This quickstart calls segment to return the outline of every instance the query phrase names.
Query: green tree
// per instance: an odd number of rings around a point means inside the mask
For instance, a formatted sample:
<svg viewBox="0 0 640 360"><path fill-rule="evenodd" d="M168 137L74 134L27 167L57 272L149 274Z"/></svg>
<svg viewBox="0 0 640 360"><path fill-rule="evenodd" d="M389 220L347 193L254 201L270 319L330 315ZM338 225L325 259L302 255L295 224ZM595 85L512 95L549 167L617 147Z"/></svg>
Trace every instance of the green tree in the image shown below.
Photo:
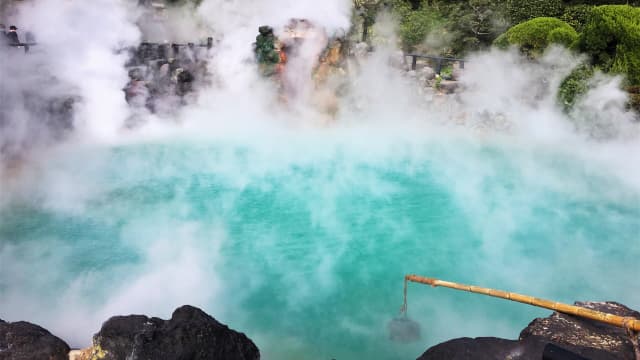
<svg viewBox="0 0 640 360"><path fill-rule="evenodd" d="M362 31L360 41L365 41L365 42L369 40L369 34L371 27L375 24L375 20L378 13L383 4L380 0L353 0L353 7L357 16L362 19Z"/></svg>
<svg viewBox="0 0 640 360"><path fill-rule="evenodd" d="M447 28L452 36L451 45L455 53L462 54L468 51L475 51L491 45L496 36L506 29L506 18L503 9L502 3L498 0L467 0L461 2L450 4L445 13L447 20Z"/></svg>

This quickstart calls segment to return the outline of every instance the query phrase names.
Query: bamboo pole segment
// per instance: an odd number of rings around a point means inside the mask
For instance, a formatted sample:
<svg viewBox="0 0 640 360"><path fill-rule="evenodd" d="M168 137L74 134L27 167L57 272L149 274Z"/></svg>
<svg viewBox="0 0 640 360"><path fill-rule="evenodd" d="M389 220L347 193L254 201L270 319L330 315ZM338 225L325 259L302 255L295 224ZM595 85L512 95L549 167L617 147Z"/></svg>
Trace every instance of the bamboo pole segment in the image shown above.
<svg viewBox="0 0 640 360"><path fill-rule="evenodd" d="M404 283L404 303L401 309L402 313L406 312L407 308L406 291L408 281L429 285L433 287L444 287L500 298L544 308L601 322L618 327L623 328L630 332L636 333L640 332L640 320L632 317L624 317L580 307L538 298L526 295L470 285L463 284L415 275L406 275Z"/></svg>

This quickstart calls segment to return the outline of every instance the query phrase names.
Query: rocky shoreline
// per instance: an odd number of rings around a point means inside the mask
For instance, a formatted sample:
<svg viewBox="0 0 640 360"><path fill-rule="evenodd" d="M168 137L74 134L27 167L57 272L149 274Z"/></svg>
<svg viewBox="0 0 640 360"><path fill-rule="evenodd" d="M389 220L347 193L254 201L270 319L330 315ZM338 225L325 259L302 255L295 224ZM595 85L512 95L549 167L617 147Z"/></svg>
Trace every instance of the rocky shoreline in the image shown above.
<svg viewBox="0 0 640 360"><path fill-rule="evenodd" d="M66 343L39 326L24 322L7 323L0 320L0 360L115 360L134 359L141 360L164 359L195 359L256 360L260 358L260 353L256 345L245 334L234 331L196 307L186 305L180 307L173 312L171 319L167 320L141 315L115 316L107 320L93 337L92 346L79 350L71 350Z"/></svg>
<svg viewBox="0 0 640 360"><path fill-rule="evenodd" d="M106 321L94 336L92 346L81 350L71 350L65 342L40 326L23 321L10 323L0 320L0 360L45 360L190 359L256 360L260 358L259 348L244 334L233 330L194 306L185 305L175 310L169 321L142 315L115 316ZM517 341L490 337L454 339L429 348L418 360L437 360L550 359L633 360L640 354L635 352L630 336L623 329L555 312L550 317L534 319L520 334ZM578 306L626 317L640 318L640 313L616 302L575 302Z"/></svg>
<svg viewBox="0 0 640 360"><path fill-rule="evenodd" d="M427 350L418 360L448 359L452 360L527 359L551 359L628 360L636 359L631 338L624 329L593 321L555 312L550 317L534 319L526 328L522 330L517 340L509 340L489 337L472 339L468 338L455 339L437 345ZM640 318L640 313L616 302L574 302L577 306L625 317ZM563 354L554 355L545 349L549 344Z"/></svg>

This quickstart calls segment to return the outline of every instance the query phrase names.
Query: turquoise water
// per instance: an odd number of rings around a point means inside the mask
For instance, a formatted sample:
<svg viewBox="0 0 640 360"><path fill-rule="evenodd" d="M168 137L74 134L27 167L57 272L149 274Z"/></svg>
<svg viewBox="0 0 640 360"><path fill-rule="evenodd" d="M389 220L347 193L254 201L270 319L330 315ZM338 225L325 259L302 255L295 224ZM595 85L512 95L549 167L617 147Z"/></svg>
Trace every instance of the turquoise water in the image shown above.
<svg viewBox="0 0 640 360"><path fill-rule="evenodd" d="M405 345L387 341L386 325L402 304L402 275L412 273L510 290L568 302L576 300L615 300L640 308L640 294L630 290L639 271L640 193L608 175L605 168L564 151L526 145L473 143L463 140L390 140L380 143L287 139L252 146L242 141L182 141L83 149L55 157L40 171L32 196L21 197L0 209L0 318L39 320L43 309L55 311L73 304L90 311L131 311L166 317L181 303L194 303L255 340L266 359L412 359L439 341L458 336L501 336L513 338L534 316L547 316L547 311L470 294L412 284L409 288L409 315L422 325L422 341ZM41 323L81 346L100 325L88 322L86 333L78 338L63 325L42 314Z"/></svg>

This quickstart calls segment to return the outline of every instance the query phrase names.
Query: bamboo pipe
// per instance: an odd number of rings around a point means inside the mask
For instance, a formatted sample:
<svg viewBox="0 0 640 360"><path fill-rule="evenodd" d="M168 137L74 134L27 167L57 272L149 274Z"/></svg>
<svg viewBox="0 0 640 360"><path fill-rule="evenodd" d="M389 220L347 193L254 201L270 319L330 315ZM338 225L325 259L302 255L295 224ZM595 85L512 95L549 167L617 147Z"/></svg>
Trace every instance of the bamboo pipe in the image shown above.
<svg viewBox="0 0 640 360"><path fill-rule="evenodd" d="M404 304L401 311L406 313L406 296L407 282L409 281L429 285L433 287L444 287L501 298L544 308L601 322L626 329L633 332L640 332L640 320L632 317L624 317L580 307L538 298L526 295L470 285L461 284L442 280L414 275L406 275L404 285Z"/></svg>

